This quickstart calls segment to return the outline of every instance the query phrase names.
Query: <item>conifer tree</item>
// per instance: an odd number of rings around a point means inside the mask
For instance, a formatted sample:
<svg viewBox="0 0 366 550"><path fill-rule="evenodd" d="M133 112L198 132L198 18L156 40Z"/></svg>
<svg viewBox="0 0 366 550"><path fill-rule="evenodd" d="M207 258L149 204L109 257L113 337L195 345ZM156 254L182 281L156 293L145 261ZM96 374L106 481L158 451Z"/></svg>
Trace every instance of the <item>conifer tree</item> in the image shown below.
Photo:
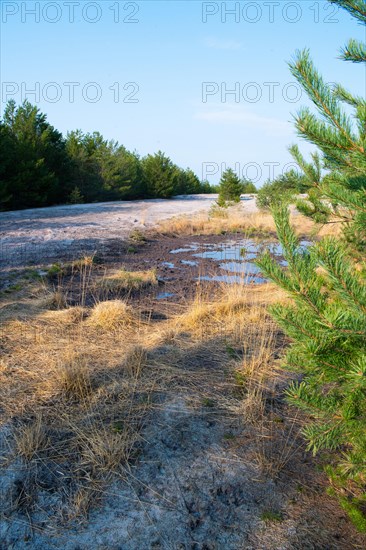
<svg viewBox="0 0 366 550"><path fill-rule="evenodd" d="M218 202L219 206L225 206L229 202L239 202L241 194L243 189L243 185L240 179L230 167L222 174L219 185L219 195Z"/></svg>
<svg viewBox="0 0 366 550"><path fill-rule="evenodd" d="M366 268L365 256L366 236L366 99L353 95L341 85L332 86L325 83L311 61L309 51L298 52L290 69L316 107L318 114L305 107L296 115L295 122L299 135L317 146L321 153L324 166L329 172L323 178L315 177L309 196L309 200L302 204L303 211L315 219L337 221L342 225L342 237L323 238L305 251L300 245L299 240L290 224L286 206L276 205L273 211L279 239L283 247L287 268L280 266L266 253L258 262L262 272L286 291L292 299L290 303L274 305L271 312L292 342L285 358L285 366L303 374L302 381L292 383L287 391L288 400L308 413L309 422L303 431L308 443L308 448L315 453L324 448L332 451L327 469L333 491L338 494L341 503L359 529L366 531ZM362 24L366 24L366 2L362 0L328 0L346 10ZM351 39L342 51L342 59L356 63L366 63L366 45ZM304 171L310 169L298 151L298 163ZM353 120L347 113L342 104L350 106L353 110Z"/></svg>

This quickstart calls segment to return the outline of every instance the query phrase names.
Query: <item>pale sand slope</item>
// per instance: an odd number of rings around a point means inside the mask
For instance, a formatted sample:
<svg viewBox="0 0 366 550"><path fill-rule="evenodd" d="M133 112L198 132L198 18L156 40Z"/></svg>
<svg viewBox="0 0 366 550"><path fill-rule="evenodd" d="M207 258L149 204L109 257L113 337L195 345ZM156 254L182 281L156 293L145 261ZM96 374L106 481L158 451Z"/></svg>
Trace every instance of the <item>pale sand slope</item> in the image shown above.
<svg viewBox="0 0 366 550"><path fill-rule="evenodd" d="M0 213L0 236L1 242L0 259L3 266L42 262L43 259L58 257L61 251L73 252L87 250L96 245L107 242L111 239L124 239L135 228L142 229L152 227L161 220L184 214L195 214L201 211L206 213L217 198L217 195L191 195L177 197L171 200L155 199L136 201L125 201L61 206L6 212ZM245 213L256 211L255 199L246 200L244 195L242 203Z"/></svg>

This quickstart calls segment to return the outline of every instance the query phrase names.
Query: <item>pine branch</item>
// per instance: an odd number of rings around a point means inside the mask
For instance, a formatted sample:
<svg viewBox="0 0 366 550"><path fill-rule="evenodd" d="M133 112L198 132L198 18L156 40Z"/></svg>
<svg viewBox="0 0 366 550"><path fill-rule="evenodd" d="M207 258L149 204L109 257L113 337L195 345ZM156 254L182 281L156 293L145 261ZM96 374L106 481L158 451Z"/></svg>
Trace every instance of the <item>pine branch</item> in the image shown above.
<svg viewBox="0 0 366 550"><path fill-rule="evenodd" d="M340 8L344 9L354 17L360 21L366 24L366 4L364 0L329 0L330 3L338 5Z"/></svg>
<svg viewBox="0 0 366 550"><path fill-rule="evenodd" d="M354 265L347 256L344 246L341 242L333 238L324 239L316 245L315 252L319 260L320 264L326 271L328 276L332 282L333 288L342 299L346 301L348 305L362 311L366 314L366 286L364 282L354 270ZM366 325L366 317L364 321Z"/></svg>
<svg viewBox="0 0 366 550"><path fill-rule="evenodd" d="M340 58L346 61L350 61L354 63L366 63L366 49L364 43L351 39L346 45L346 46L341 49L341 53Z"/></svg>
<svg viewBox="0 0 366 550"><path fill-rule="evenodd" d="M309 50L297 51L294 62L289 64L290 69L292 73L306 91L308 95L331 126L335 128L339 134L343 138L350 148L358 149L357 139L352 132L352 125L348 116L344 113L340 107L339 101L332 92L331 86L325 83L323 79L315 68L310 58Z"/></svg>

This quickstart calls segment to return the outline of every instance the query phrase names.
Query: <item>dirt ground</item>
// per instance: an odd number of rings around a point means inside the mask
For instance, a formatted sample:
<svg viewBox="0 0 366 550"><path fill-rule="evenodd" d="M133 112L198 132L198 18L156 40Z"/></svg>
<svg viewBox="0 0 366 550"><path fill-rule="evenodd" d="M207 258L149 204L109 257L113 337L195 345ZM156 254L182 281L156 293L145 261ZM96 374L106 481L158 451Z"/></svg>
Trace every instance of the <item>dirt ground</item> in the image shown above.
<svg viewBox="0 0 366 550"><path fill-rule="evenodd" d="M65 259L106 247L112 240L125 239L134 228L143 229L150 228L159 221L183 214L195 214L201 211L208 212L218 195L193 195L191 196L177 197L171 200L156 199L137 201L125 201L91 204L71 205L0 213L0 259L2 267L36 264L60 258ZM244 213L256 211L255 199L242 201Z"/></svg>

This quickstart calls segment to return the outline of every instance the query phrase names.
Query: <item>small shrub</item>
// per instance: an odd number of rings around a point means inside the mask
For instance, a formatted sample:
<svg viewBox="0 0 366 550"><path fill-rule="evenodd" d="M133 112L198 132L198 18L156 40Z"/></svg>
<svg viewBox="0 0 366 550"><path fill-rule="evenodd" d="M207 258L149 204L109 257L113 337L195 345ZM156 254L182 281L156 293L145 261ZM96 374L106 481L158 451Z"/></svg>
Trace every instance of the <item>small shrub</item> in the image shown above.
<svg viewBox="0 0 366 550"><path fill-rule="evenodd" d="M214 202L210 208L209 213L209 215L208 213L210 219L227 219L229 214L228 215L227 207L226 203L222 206L217 203L219 202Z"/></svg>
<svg viewBox="0 0 366 550"><path fill-rule="evenodd" d="M69 200L70 204L80 204L84 202L84 199L81 193L79 188L76 185L69 196Z"/></svg>
<svg viewBox="0 0 366 550"><path fill-rule="evenodd" d="M136 228L132 230L129 236L129 240L135 243L142 243L146 242L147 239L146 238L142 231Z"/></svg>

